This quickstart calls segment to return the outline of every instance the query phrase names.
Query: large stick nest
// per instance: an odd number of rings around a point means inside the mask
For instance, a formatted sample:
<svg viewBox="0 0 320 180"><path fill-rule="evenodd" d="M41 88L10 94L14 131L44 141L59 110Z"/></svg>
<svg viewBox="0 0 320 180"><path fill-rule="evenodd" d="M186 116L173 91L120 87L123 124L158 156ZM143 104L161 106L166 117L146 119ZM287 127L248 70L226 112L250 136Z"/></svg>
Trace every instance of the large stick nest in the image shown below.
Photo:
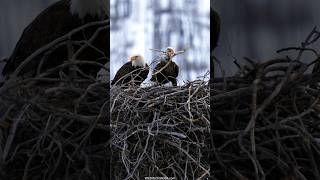
<svg viewBox="0 0 320 180"><path fill-rule="evenodd" d="M113 87L111 90L111 102L112 152L112 177L119 180L126 179L143 179L146 177L166 177L180 179L192 179L209 177L209 154L204 150L208 150L210 129L209 112L210 107L209 102L209 88L206 80L198 80L197 81L189 82L182 86L178 87L149 87L134 89L126 89L124 90L119 87Z"/></svg>
<svg viewBox="0 0 320 180"><path fill-rule="evenodd" d="M242 66L237 76L225 78L218 78L211 80L214 88L211 92L211 101L213 110L211 117L213 124L213 160L211 168L216 179L320 179L320 93L318 86L320 70L315 67L311 75L309 71L314 63L319 63L319 56L317 51L308 47L319 39L320 33L314 29L301 47L294 47L283 49L278 52L298 51L295 58L288 56L259 63L247 59L248 65ZM315 60L307 64L304 54L310 52L315 56Z"/></svg>
<svg viewBox="0 0 320 180"><path fill-rule="evenodd" d="M320 116L319 91L317 87L319 80L319 69L310 74L308 70L320 59L317 51L308 47L319 39L320 33L314 30L300 47L287 48L281 51L297 50L298 54L296 58L288 57L275 59L260 63L256 63L247 58L249 66L243 66L237 76L212 79L211 99L209 95L209 87L206 80L197 80L178 87L148 87L124 89L113 86L109 95L108 82L103 83L87 76L70 77L65 75L63 70L80 63L93 63L72 61L31 78L21 79L9 79L0 89L0 108L2 115L0 120L1 132L0 136L1 147L0 176L4 179L109 179L109 162L111 156L111 171L113 179L142 179L146 177L163 176L187 179L208 178L210 169L215 179L278 179L282 178L309 179L320 179ZM315 54L315 60L308 64L304 63L303 55L307 52ZM41 49L25 61L32 61L33 56L46 52L51 47L49 46ZM49 45L55 46L68 41L68 35ZM209 116L210 102L212 107L210 124ZM50 73L59 74L59 77L52 78ZM110 139L109 134L111 128L111 150L109 146Z"/></svg>
<svg viewBox="0 0 320 180"><path fill-rule="evenodd" d="M74 34L92 26L99 26L98 30L109 28L109 21L90 23L76 29L35 52L20 65L13 74L9 80L8 78L0 89L0 110L1 114L0 125L0 142L1 146L0 151L1 158L0 163L0 179L16 180L59 179L83 179L87 180L92 179L109 179L109 161L110 154L108 142L110 138L109 123L109 95L108 82L99 81L76 68L78 64L94 64L102 69L104 65L91 60L85 61L77 61L76 54L81 51L90 44L90 40L94 35L87 40L74 54L70 54L70 59L63 64L52 68L44 72L38 71L35 77L28 77L22 78L16 76L23 67L30 62L36 61L35 57L45 55L62 44L69 43L77 43L70 40L70 37ZM65 72L74 72L72 77Z"/></svg>

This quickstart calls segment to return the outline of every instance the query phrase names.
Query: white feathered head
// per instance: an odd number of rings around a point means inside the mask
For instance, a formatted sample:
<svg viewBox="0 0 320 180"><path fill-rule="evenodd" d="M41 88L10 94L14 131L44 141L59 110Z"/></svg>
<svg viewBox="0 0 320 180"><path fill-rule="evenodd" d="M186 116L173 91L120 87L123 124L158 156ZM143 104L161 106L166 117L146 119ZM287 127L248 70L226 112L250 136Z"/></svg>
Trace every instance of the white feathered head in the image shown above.
<svg viewBox="0 0 320 180"><path fill-rule="evenodd" d="M130 57L129 61L131 61L132 65L132 66L137 67L144 67L145 65L144 58L140 55L134 55Z"/></svg>

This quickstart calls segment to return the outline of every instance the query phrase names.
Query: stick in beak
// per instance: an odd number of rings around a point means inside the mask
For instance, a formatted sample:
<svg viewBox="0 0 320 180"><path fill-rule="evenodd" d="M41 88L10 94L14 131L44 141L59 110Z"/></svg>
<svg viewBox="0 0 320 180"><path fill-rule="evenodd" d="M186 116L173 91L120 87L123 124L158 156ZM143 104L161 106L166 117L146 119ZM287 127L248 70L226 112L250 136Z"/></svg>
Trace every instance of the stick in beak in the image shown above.
<svg viewBox="0 0 320 180"><path fill-rule="evenodd" d="M155 49L150 49L148 50L159 52L166 53L166 52L161 50Z"/></svg>
<svg viewBox="0 0 320 180"><path fill-rule="evenodd" d="M186 52L188 48L186 48L180 51L175 52L174 55L175 56Z"/></svg>

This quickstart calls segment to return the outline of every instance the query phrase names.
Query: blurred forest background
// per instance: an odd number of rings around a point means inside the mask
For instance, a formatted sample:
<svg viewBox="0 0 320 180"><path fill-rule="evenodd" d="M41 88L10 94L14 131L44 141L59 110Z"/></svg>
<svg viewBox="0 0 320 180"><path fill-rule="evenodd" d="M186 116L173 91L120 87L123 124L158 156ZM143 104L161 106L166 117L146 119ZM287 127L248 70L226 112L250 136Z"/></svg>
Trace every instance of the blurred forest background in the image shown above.
<svg viewBox="0 0 320 180"><path fill-rule="evenodd" d="M147 62L151 62L157 54L150 52L148 48L165 48L168 44L179 49L189 45L190 51L176 59L176 63L181 63L181 72L186 72L179 78L186 79L191 79L196 75L201 75L208 67L208 56L200 52L199 49L191 49L203 47L206 48L208 37L203 40L195 38L201 36L196 28L200 28L200 23L205 29L208 24L207 20L203 20L192 13L198 13L206 16L207 7L202 7L206 0L150 0L143 3L138 0L111 0L112 28L112 33L117 32L112 40L111 47L118 49L117 52L112 50L112 61L117 61L117 65L112 65L112 73L116 72L120 65L128 60L128 56L134 53L141 53L146 55ZM240 60L244 56L250 57L258 61L264 60L279 56L275 51L281 48L299 45L311 30L315 26L320 24L320 0L240 0L210 0L211 4L220 14L222 21L222 29L219 46L216 51L217 57L221 60L227 74L235 73L236 67L233 63L234 57ZM0 0L0 57L9 57L23 30L42 10L57 0ZM172 13L172 21L169 21L167 14L171 11L177 13ZM195 39L194 42L188 44L191 33ZM187 71L193 68L201 69L198 74L196 69L191 73ZM152 22L152 24L145 24L143 28L139 22ZM153 38L153 33L157 33L160 35ZM192 25L192 21L199 22L195 25ZM156 29L152 30L157 23L159 25ZM140 39L142 33L147 34ZM140 13L144 13L144 16L139 16ZM184 34L180 39L182 30ZM170 36L163 34L169 32ZM148 33L152 38L148 39ZM205 52L208 50L202 49L201 51ZM141 11L146 8L149 10ZM130 29L130 33L126 30ZM129 41L124 42L124 39Z"/></svg>
<svg viewBox="0 0 320 180"><path fill-rule="evenodd" d="M127 62L130 56L134 54L140 54L144 56L147 63L151 63L159 58L159 53L148 50L151 48L164 50L166 47L170 46L178 50L188 48L187 52L174 58L174 60L179 65L180 73L178 78L180 85L185 80L194 80L199 76L203 76L209 71L210 65L210 34L210 1L208 0L127 0L110 0L111 27L111 39L110 46L111 50L110 77L113 78L116 72L123 64Z"/></svg>
<svg viewBox="0 0 320 180"><path fill-rule="evenodd" d="M211 0L211 5L220 15L222 24L219 45L216 51L216 55L221 62L226 73L228 75L235 73L237 69L233 62L236 57L241 64L245 63L243 60L243 56L251 58L256 61L262 61L285 55L275 53L277 50L291 46L299 46L302 41L304 41L307 36L315 26L320 26L320 13L319 9L320 5L320 0L243 0L239 1L235 0L230 1L220 0ZM217 74L221 75L220 71L216 70ZM311 57L310 61L314 59Z"/></svg>

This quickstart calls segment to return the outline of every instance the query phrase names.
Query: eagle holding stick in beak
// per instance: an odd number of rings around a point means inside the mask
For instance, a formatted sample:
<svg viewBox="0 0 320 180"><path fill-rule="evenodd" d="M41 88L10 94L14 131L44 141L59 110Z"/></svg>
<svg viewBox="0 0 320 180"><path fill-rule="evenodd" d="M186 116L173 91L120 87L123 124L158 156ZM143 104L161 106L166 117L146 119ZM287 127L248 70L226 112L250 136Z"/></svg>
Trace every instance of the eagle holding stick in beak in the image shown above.
<svg viewBox="0 0 320 180"><path fill-rule="evenodd" d="M154 49L151 49L151 50L163 53L165 55L164 56L157 65L156 65L152 75L151 81L161 85L171 82L173 86L177 86L177 78L179 73L179 69L178 65L174 62L173 61L173 57L177 56L176 55L184 53L187 50L177 51L177 52L171 47L167 47L165 51L158 50Z"/></svg>

